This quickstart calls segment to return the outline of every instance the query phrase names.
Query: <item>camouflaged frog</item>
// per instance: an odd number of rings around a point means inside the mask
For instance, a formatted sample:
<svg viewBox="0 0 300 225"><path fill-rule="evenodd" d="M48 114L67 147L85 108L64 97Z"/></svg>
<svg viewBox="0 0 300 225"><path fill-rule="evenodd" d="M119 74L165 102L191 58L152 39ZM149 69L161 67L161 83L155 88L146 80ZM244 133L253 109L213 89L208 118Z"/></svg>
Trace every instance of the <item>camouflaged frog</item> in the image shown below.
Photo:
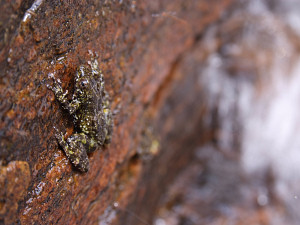
<svg viewBox="0 0 300 225"><path fill-rule="evenodd" d="M97 61L95 60L85 65L80 65L76 72L75 77L74 93L70 101L67 97L68 91L63 91L60 80L55 78L50 74L53 80L53 85L47 85L54 93L57 99L62 105L63 108L67 110L73 118L75 127L78 132L73 134L65 140L63 132L57 132L56 137L60 145L71 162L76 168L83 172L87 172L89 169L89 162L87 154L106 144L110 143L113 125L112 116L110 109L109 97L104 87L104 81L102 72L99 69Z"/></svg>

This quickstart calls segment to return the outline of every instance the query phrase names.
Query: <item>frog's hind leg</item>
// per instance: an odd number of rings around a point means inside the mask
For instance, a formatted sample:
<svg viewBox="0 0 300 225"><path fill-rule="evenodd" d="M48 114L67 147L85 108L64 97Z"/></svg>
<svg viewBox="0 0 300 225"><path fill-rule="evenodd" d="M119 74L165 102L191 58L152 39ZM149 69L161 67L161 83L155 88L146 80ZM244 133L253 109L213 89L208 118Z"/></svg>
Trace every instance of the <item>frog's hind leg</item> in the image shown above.
<svg viewBox="0 0 300 225"><path fill-rule="evenodd" d="M62 147L67 157L71 162L74 166L74 167L78 169L82 172L87 172L89 169L89 162L87 154L85 148L84 144L86 140L86 138L84 134L78 134L76 133L71 136L66 140L64 139L64 135L61 133L57 133L56 136L60 146Z"/></svg>

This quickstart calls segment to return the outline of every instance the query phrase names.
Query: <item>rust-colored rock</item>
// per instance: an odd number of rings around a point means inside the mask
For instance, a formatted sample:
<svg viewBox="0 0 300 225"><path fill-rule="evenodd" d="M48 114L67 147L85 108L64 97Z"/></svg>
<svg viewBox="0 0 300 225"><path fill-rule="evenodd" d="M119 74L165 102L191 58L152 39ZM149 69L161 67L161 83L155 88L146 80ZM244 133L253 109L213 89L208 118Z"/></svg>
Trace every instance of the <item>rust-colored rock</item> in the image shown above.
<svg viewBox="0 0 300 225"><path fill-rule="evenodd" d="M14 223L15 218L8 215L16 215L18 210L18 202L24 198L30 182L31 180L31 176L28 163L21 161L12 161L6 166L2 166L0 173L0 188L1 186L0 195L0 214L1 218L4 218L4 223L9 224Z"/></svg>
<svg viewBox="0 0 300 225"><path fill-rule="evenodd" d="M169 0L159 1L9 1L2 4L0 16L1 25L0 30L0 157L1 163L0 186L0 223L42 224L46 221L50 224L141 224L140 220L128 213L125 208L132 203L131 210L148 223L152 221L160 196L176 175L189 161L195 147L203 143L211 137L210 129L203 124L202 117L207 107L200 102L204 92L197 84L197 76L188 64L189 51L194 48L208 25L217 22L232 2L231 0L202 1ZM75 131L72 119L62 108L46 85L49 73L62 80L62 87L72 92L74 84L74 73L78 66L90 60L89 51L98 54L97 60L104 75L107 89L110 95L114 114L114 130L111 144L102 151L98 150L89 155L90 163L90 172L82 174L73 169L54 137L55 127L69 134ZM190 57L203 57L199 54Z"/></svg>

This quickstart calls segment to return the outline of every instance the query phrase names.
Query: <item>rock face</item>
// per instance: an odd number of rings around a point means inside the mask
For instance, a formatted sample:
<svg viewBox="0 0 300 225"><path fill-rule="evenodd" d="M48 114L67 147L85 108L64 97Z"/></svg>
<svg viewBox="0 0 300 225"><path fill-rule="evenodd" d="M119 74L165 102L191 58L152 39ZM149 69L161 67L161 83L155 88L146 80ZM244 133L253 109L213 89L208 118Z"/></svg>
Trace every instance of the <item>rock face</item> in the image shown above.
<svg viewBox="0 0 300 225"><path fill-rule="evenodd" d="M213 137L213 127L203 119L207 112L207 107L204 103L205 93L200 83L196 66L206 55L200 42L208 26L218 22L220 18L228 13L232 0L198 1L175 0L153 1L61 1L2 1L0 12L0 198L0 223L9 224L42 224L46 221L50 224L132 224L151 223L155 214L159 199L181 169L189 163L196 148ZM56 129L66 133L66 138L77 131L72 118L61 106L47 85L50 75L61 81L63 90L68 90L69 100L74 89L74 76L78 66L89 62L91 53L97 55L96 59L104 77L106 90L109 94L114 121L114 128L110 144L89 154L90 170L86 173L80 173L74 169L55 139Z"/></svg>

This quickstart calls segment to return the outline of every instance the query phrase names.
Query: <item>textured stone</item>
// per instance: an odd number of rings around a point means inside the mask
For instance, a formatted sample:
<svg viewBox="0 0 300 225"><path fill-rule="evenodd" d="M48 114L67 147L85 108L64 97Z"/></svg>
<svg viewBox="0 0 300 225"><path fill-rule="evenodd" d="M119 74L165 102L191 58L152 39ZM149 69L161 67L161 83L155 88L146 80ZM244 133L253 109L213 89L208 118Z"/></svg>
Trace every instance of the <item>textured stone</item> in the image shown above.
<svg viewBox="0 0 300 225"><path fill-rule="evenodd" d="M203 97L202 91L197 85L197 75L187 67L182 70L181 63L195 46L208 25L217 22L225 12L232 1L188 1L182 0L146 1L36 1L2 1L0 12L0 50L0 150L1 170L0 181L1 189L0 221L4 223L41 224L46 221L50 224L105 224L109 223L130 224L138 224L142 223L124 209L129 205L134 205L129 209L149 223L152 221L158 200L165 188L188 162L192 155L191 148L211 137L202 123L202 111L205 111L205 105L199 104L195 105L195 96ZM98 54L99 67L103 72L107 90L111 98L114 115L114 130L111 144L104 149L89 154L90 170L85 175L74 170L55 139L55 127L70 134L74 132L73 120L62 108L46 85L47 79L50 73L62 81L63 88L72 92L74 85L74 73L79 65L89 60L89 51ZM15 179L22 179L22 183ZM198 137L199 132L204 134Z"/></svg>

